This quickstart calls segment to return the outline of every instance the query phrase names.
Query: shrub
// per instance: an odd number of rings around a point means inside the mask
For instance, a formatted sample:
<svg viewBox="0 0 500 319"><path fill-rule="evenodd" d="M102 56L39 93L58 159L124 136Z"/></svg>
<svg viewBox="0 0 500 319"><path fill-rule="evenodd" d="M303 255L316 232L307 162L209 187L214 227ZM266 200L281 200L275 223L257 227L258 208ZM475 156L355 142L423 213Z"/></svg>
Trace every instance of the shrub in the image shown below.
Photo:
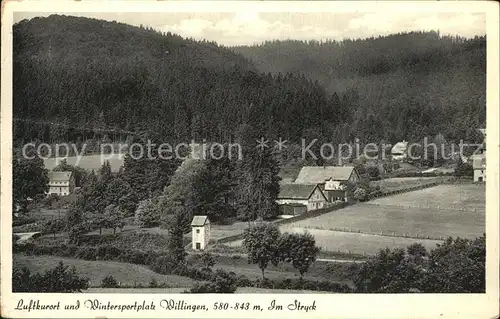
<svg viewBox="0 0 500 319"><path fill-rule="evenodd" d="M176 261L174 260L169 256L161 256L156 259L152 265L152 270L158 273L166 275L171 274L176 267L177 265Z"/></svg>
<svg viewBox="0 0 500 319"><path fill-rule="evenodd" d="M114 288L118 287L118 283L117 282L113 276L109 275L109 276L104 277L101 283L101 287L104 288Z"/></svg>
<svg viewBox="0 0 500 319"><path fill-rule="evenodd" d="M88 279L78 276L75 267L70 268L61 262L57 266L45 272L43 275L39 274L31 274L28 268L16 269L13 270L12 285L13 292L80 292L88 288Z"/></svg>
<svg viewBox="0 0 500 319"><path fill-rule="evenodd" d="M252 281L250 280L245 276L243 275L241 275L237 277L236 281L236 285L239 287L251 287L254 285Z"/></svg>
<svg viewBox="0 0 500 319"><path fill-rule="evenodd" d="M237 281L236 275L232 272L226 272L220 269L217 269L213 281L208 283L197 283L191 288L190 293L233 293L236 291L237 287L236 283Z"/></svg>
<svg viewBox="0 0 500 319"><path fill-rule="evenodd" d="M204 251L200 256L200 261L202 264L203 269L211 269L215 264L215 259L208 251Z"/></svg>
<svg viewBox="0 0 500 319"><path fill-rule="evenodd" d="M149 286L151 288L157 288L158 286L158 284L155 278L154 278L150 281Z"/></svg>
<svg viewBox="0 0 500 319"><path fill-rule="evenodd" d="M96 249L92 247L81 247L76 250L75 257L78 258L86 260L96 260L97 255L96 253Z"/></svg>
<svg viewBox="0 0 500 319"><path fill-rule="evenodd" d="M27 224L31 224L36 222L37 220L31 217L23 215L19 215L18 217L13 217L12 225L13 227L20 226Z"/></svg>
<svg viewBox="0 0 500 319"><path fill-rule="evenodd" d="M359 201L366 201L368 196L367 195L367 191L364 189L359 187L355 189L354 194L354 198Z"/></svg>

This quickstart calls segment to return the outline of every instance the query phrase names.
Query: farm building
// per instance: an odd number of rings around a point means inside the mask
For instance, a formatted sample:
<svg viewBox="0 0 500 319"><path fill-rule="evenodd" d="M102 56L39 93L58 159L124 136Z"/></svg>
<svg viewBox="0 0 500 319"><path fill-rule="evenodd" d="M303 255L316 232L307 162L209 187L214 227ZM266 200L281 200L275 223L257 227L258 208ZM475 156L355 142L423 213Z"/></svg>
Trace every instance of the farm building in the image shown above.
<svg viewBox="0 0 500 319"><path fill-rule="evenodd" d="M407 158L408 146L408 142L406 141L402 141L397 143L392 147L391 151L391 155L393 160L401 161L406 159Z"/></svg>
<svg viewBox="0 0 500 319"><path fill-rule="evenodd" d="M486 180L486 157L484 153L483 154L479 154L475 155L472 156L472 164L474 172L474 173L473 177L475 182L485 182Z"/></svg>
<svg viewBox="0 0 500 319"><path fill-rule="evenodd" d="M202 215L194 216L191 224L192 230L192 248L195 250L204 250L208 243L210 239L210 222L208 216Z"/></svg>
<svg viewBox="0 0 500 319"><path fill-rule="evenodd" d="M474 172L473 178L475 182L485 182L486 180L486 130L484 129L479 129L479 131L483 134L484 138L483 146L477 154L471 156L472 164Z"/></svg>
<svg viewBox="0 0 500 319"><path fill-rule="evenodd" d="M49 181L49 190L47 196L51 194L56 194L60 196L65 196L70 194L74 191L75 187L75 181L74 174L69 171L51 171L48 173Z"/></svg>
<svg viewBox="0 0 500 319"><path fill-rule="evenodd" d="M304 166L301 170L295 181L295 184L318 184L329 202L333 202L337 200L341 200L346 201L347 199L346 187L348 183L357 183L360 179L359 172L352 166Z"/></svg>
<svg viewBox="0 0 500 319"><path fill-rule="evenodd" d="M295 215L300 214L306 211L314 210L323 208L328 201L318 184L298 184L286 184L280 185L280 192L277 199L277 202L280 206L280 210L289 212L291 207L293 207L291 215Z"/></svg>

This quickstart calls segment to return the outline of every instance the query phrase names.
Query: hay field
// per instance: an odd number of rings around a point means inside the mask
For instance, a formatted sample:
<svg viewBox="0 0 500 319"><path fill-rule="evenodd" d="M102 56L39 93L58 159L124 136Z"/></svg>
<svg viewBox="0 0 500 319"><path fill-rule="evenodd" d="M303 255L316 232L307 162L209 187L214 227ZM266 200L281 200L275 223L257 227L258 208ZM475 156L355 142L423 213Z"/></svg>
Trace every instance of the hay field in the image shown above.
<svg viewBox="0 0 500 319"><path fill-rule="evenodd" d="M468 185L442 185L417 191L381 198L371 201L354 205L316 217L291 223L287 227L327 230L336 230L385 235L440 239L447 236L474 238L482 235L485 229L485 199L484 186Z"/></svg>

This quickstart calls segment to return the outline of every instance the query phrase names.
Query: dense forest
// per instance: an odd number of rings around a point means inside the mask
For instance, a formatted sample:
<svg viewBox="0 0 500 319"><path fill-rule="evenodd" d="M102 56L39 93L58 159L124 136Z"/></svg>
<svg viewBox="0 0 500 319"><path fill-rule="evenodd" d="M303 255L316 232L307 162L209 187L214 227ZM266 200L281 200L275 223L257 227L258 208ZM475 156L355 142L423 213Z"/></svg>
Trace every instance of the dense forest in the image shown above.
<svg viewBox="0 0 500 319"><path fill-rule="evenodd" d="M347 119L349 101L341 102L336 95L328 95L320 85L300 75L272 75L257 73L251 62L240 55L212 43L187 40L169 33L163 34L150 29L84 18L51 16L18 22L14 27L14 117L39 121L61 123L73 127L116 128L144 133L164 142L199 140L203 138L223 142L230 141L243 123L250 125L262 135L298 139L307 128L315 127L325 131ZM14 122L14 140L20 142L33 139L56 141L75 140L79 132L69 132L67 128L29 122Z"/></svg>
<svg viewBox="0 0 500 319"><path fill-rule="evenodd" d="M485 38L465 39L440 36L436 33L410 33L370 39L327 42L274 41L251 47L226 48L211 42L186 39L169 32L163 33L147 28L93 19L53 15L19 22L13 27L14 51L14 118L23 120L14 122L14 140L17 145L31 139L49 142L73 141L89 138L74 128L109 128L133 131L165 142L188 141L192 139L225 142L232 141L243 125L250 125L258 135L297 141L302 137L319 137L330 142L348 142L357 137L366 142L413 140L442 133L448 141L468 138L477 127L483 127L485 122ZM46 123L58 123L66 126L55 126Z"/></svg>
<svg viewBox="0 0 500 319"><path fill-rule="evenodd" d="M369 136L384 137L388 140L404 138L411 140L423 136L443 133L448 139L455 140L465 137L472 132L467 129L485 126L486 66L486 37L467 39L459 37L443 36L436 32L410 32L365 39L320 42L316 41L271 41L255 46L242 46L234 49L253 61L259 70L274 74L285 73L303 74L310 79L318 80L329 93L355 95L355 102L351 106L350 130L362 138Z"/></svg>

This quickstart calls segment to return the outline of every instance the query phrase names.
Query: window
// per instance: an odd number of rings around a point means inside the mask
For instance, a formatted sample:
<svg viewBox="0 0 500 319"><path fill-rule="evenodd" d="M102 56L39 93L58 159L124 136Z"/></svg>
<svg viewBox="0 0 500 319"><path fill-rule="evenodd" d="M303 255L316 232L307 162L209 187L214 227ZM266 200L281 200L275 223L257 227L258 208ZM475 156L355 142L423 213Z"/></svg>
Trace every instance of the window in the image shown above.
<svg viewBox="0 0 500 319"><path fill-rule="evenodd" d="M196 229L196 233L200 233L200 230L198 229Z"/></svg>
<svg viewBox="0 0 500 319"><path fill-rule="evenodd" d="M201 249L201 245L198 241L196 244L196 249L199 250Z"/></svg>

